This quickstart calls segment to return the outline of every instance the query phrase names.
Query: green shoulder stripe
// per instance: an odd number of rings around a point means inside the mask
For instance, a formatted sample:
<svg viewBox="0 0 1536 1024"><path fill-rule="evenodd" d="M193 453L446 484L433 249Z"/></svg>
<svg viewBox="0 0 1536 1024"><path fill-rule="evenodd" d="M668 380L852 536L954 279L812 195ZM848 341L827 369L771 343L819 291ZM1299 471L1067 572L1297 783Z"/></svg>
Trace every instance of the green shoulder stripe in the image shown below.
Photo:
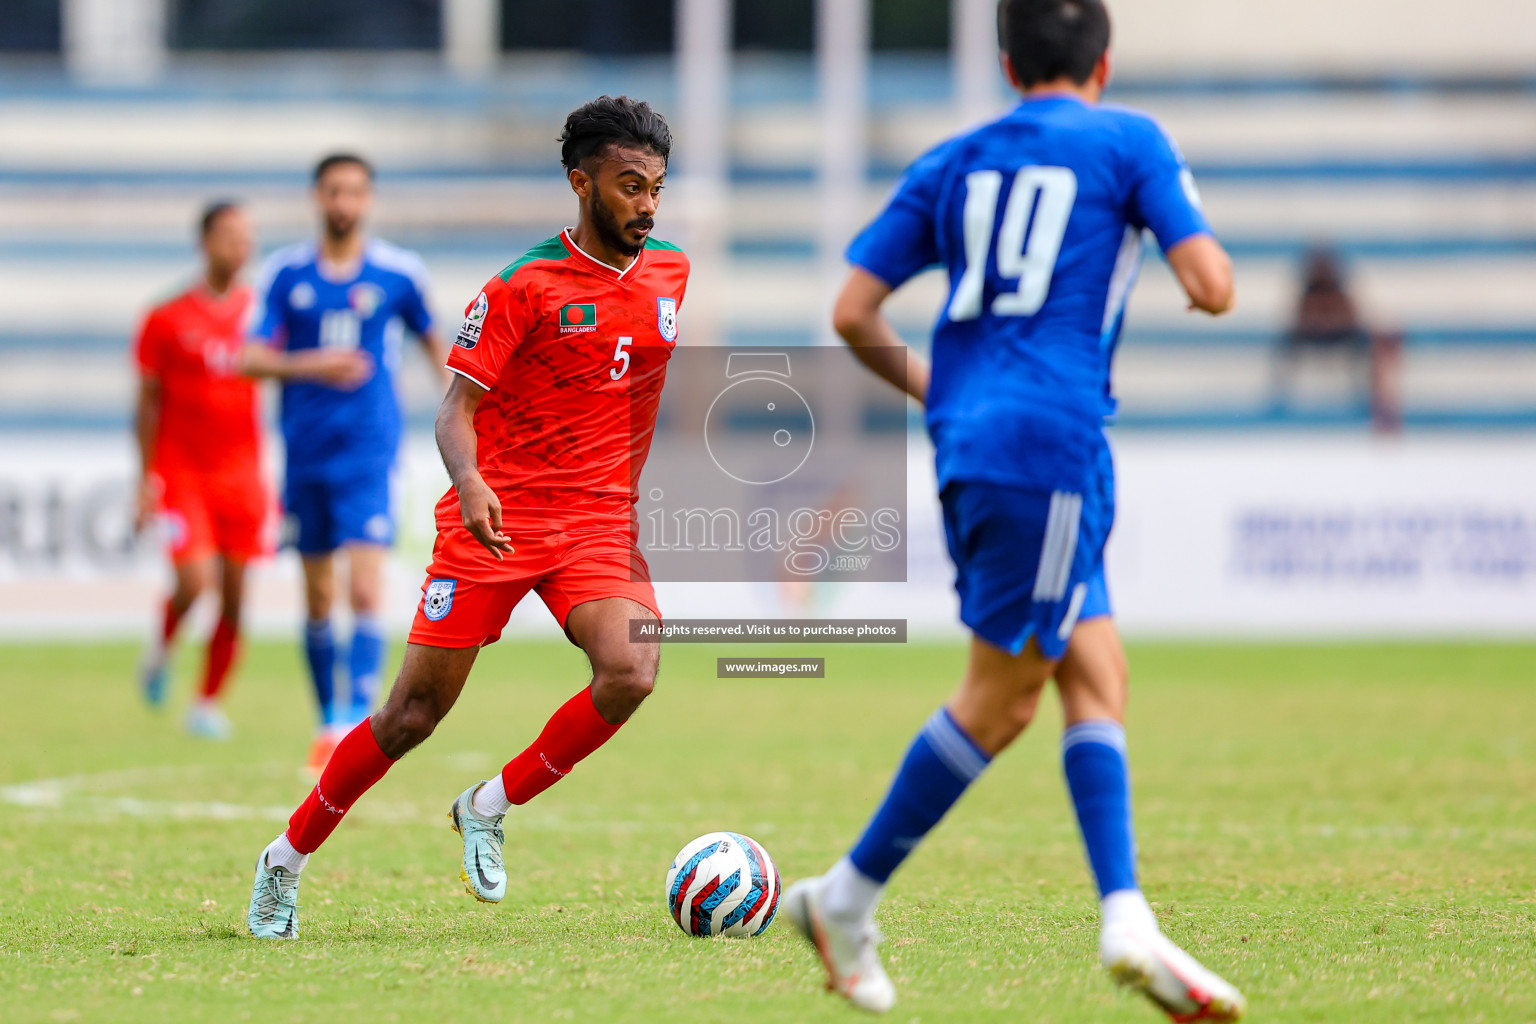
<svg viewBox="0 0 1536 1024"><path fill-rule="evenodd" d="M544 240L530 249L522 256L502 270L498 275L504 281L509 281L516 272L524 266L536 260L560 260L568 258L569 254L558 236Z"/></svg>
<svg viewBox="0 0 1536 1024"><path fill-rule="evenodd" d="M645 247L649 249L682 252L682 248L674 244L648 235L646 239Z"/></svg>

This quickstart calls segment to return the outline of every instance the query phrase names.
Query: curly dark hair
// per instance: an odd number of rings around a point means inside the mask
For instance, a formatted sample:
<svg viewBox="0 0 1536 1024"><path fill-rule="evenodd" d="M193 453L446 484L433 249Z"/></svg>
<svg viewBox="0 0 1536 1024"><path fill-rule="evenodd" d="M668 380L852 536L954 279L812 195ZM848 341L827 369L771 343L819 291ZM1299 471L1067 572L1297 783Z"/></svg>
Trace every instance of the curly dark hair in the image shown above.
<svg viewBox="0 0 1536 1024"><path fill-rule="evenodd" d="M660 156L665 164L669 160L673 137L664 118L652 109L648 103L625 96L614 97L604 94L568 114L559 140L561 144L561 162L567 172L582 167L585 162L612 145L629 146L650 150Z"/></svg>

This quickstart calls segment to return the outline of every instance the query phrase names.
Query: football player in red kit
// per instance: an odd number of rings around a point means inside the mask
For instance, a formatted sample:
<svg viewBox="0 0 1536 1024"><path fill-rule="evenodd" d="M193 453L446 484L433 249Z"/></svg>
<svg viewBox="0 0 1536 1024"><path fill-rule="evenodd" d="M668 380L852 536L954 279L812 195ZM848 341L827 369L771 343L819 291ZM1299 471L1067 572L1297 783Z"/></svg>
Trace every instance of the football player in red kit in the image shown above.
<svg viewBox="0 0 1536 1024"><path fill-rule="evenodd" d="M140 381L135 426L142 464L135 519L140 529L159 516L165 527L176 581L142 665L140 681L145 698L154 707L164 703L170 648L180 623L199 595L217 585L221 600L220 616L209 643L199 694L185 722L194 735L223 739L230 727L217 702L238 650L244 576L247 563L265 552L273 499L263 475L256 386L252 376L303 377L347 385L367 370L352 353L327 354L301 359L273 357L260 367L246 366L245 335L252 293L237 277L254 249L250 217L238 203L215 202L200 217L203 276L183 292L150 311L132 350Z"/></svg>
<svg viewBox="0 0 1536 1024"><path fill-rule="evenodd" d="M352 806L399 758L425 739L453 706L481 647L498 639L510 612L531 591L536 592L592 665L592 681L556 711L535 740L489 781L472 783L451 805L451 822L464 841L460 876L477 900L495 903L506 895L502 816L550 787L613 736L652 690L659 656L656 644L630 642L629 620L660 618L645 561L636 545L634 507L640 467L647 455L690 267L680 249L649 237L672 145L667 123L644 102L604 96L569 114L562 135L562 162L580 205L577 225L534 247L495 276L468 307L447 365L455 376L437 417L436 437L453 485L437 507L438 537L401 671L384 706L341 740L317 785L281 834L258 857L248 919L253 936L288 939L297 935L297 888L304 865Z"/></svg>

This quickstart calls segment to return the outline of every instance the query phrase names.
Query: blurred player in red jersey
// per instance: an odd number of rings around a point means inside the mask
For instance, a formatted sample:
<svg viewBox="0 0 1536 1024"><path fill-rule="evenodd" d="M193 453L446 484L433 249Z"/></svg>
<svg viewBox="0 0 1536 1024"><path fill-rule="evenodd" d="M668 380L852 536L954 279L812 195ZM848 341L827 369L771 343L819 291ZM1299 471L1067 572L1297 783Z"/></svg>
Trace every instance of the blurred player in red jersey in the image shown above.
<svg viewBox="0 0 1536 1024"><path fill-rule="evenodd" d="M181 621L198 597L218 584L221 602L220 617L210 640L198 698L185 722L190 733L211 738L226 739L230 727L217 702L237 653L244 577L247 564L265 551L272 499L262 472L256 388L250 375L327 380L346 385L365 371L353 353L269 360L259 367L246 366L245 333L252 293L237 280L254 247L250 218L240 204L224 201L209 205L200 219L203 274L196 284L149 312L135 341L134 356L140 381L135 423L142 468L135 519L140 529L158 515L164 523L175 576L174 587L140 671L143 694L152 707L164 704L170 647Z"/></svg>
<svg viewBox="0 0 1536 1024"><path fill-rule="evenodd" d="M506 894L502 816L552 785L613 736L652 690L660 654L655 643L631 643L629 621L659 618L646 564L636 545L634 510L639 473L649 448L690 266L680 249L649 237L667 168L672 136L664 120L642 101L604 96L569 114L562 135L562 163L579 201L578 225L536 246L492 278L468 308L447 365L455 376L437 416L436 439L454 485L437 506L438 537L401 671L383 708L342 739L313 792L291 817L288 829L258 857L248 920L252 934L266 939L296 936L298 873L348 810L403 755L427 738L456 701L481 646L497 640L513 608L530 590L536 592L592 665L592 681L555 712L535 741L490 780L470 785L452 804L451 818L464 843L460 874L472 896L496 903Z"/></svg>

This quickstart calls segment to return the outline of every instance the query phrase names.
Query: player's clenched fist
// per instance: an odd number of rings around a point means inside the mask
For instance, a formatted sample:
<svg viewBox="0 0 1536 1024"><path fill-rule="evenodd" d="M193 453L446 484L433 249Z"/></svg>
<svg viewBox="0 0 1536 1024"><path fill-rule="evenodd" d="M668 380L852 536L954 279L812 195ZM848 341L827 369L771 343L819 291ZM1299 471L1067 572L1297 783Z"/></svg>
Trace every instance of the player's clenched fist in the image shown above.
<svg viewBox="0 0 1536 1024"><path fill-rule="evenodd" d="M374 361L368 353L358 349L318 349L311 352L294 354L296 359L301 359L308 376L315 381L344 390L352 390L367 382L374 372Z"/></svg>
<svg viewBox="0 0 1536 1024"><path fill-rule="evenodd" d="M466 482L458 491L463 525L477 541L500 560L503 551L511 552L513 548L508 537L501 532L502 518L501 503L489 486L481 479L477 478Z"/></svg>
<svg viewBox="0 0 1536 1024"><path fill-rule="evenodd" d="M153 520L159 510L163 495L163 486L158 477L151 473L146 473L141 478L136 494L134 514L134 527L136 532L142 533Z"/></svg>
<svg viewBox="0 0 1536 1024"><path fill-rule="evenodd" d="M240 358L239 371L247 376L276 378L285 382L309 381L344 390L354 390L369 380L375 373L375 361L369 353L360 349L335 349L313 348L294 351L280 351L264 343L254 342L246 345Z"/></svg>

